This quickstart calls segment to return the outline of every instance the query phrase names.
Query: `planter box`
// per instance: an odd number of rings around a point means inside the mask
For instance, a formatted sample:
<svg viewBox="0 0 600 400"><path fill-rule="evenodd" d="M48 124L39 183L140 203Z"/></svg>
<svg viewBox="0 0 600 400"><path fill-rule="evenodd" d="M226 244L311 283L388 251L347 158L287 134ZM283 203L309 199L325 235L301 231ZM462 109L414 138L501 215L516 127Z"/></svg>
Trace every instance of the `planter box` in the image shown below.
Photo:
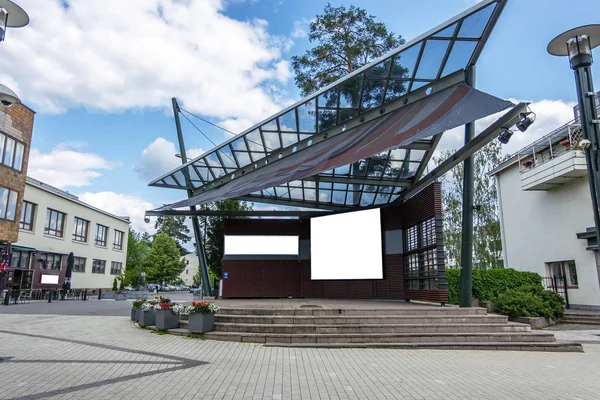
<svg viewBox="0 0 600 400"><path fill-rule="evenodd" d="M203 300L203 296L200 294L196 295L198 294L193 294L193 299L194 301L198 301Z"/></svg>
<svg viewBox="0 0 600 400"><path fill-rule="evenodd" d="M155 325L156 323L156 315L155 311L146 311L140 310L139 314L139 318L138 321L139 325L143 327Z"/></svg>
<svg viewBox="0 0 600 400"><path fill-rule="evenodd" d="M212 331L214 330L214 314L191 313L193 314L189 314L188 331L195 333L200 333Z"/></svg>
<svg viewBox="0 0 600 400"><path fill-rule="evenodd" d="M127 300L127 295L125 293L119 294L120 293L115 293L114 300L120 301L124 301Z"/></svg>
<svg viewBox="0 0 600 400"><path fill-rule="evenodd" d="M156 328L160 330L165 330L179 328L179 315L174 313L170 310L156 310Z"/></svg>
<svg viewBox="0 0 600 400"><path fill-rule="evenodd" d="M139 311L141 309L137 308L133 308L132 310L131 308L131 321L138 321L139 319L139 315L138 317Z"/></svg>
<svg viewBox="0 0 600 400"><path fill-rule="evenodd" d="M532 329L539 329L544 328L550 326L556 325L556 321L543 317L517 317L513 318L509 318L510 321L522 323L530 325Z"/></svg>

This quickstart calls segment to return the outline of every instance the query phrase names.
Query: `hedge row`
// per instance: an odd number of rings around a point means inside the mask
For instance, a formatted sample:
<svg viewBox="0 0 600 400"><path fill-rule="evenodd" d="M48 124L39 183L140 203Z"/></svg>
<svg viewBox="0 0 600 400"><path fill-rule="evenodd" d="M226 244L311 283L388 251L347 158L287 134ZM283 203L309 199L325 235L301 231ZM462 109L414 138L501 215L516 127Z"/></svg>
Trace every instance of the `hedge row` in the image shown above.
<svg viewBox="0 0 600 400"><path fill-rule="evenodd" d="M542 289L542 277L536 273L516 270L508 268L500 268L502 269L479 270L473 270L473 287L472 291L473 297L483 301L497 301L500 296L507 293L509 290L524 286L532 285ZM458 304L460 295L460 269L447 269L446 272L448 296L450 304Z"/></svg>

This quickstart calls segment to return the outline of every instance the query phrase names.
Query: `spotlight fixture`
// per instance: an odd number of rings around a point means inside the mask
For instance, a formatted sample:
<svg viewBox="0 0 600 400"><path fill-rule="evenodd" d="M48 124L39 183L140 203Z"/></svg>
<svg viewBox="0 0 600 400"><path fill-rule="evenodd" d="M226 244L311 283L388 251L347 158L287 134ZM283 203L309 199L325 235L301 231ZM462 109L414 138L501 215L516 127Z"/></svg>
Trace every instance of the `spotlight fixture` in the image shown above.
<svg viewBox="0 0 600 400"><path fill-rule="evenodd" d="M508 143L514 132L510 130L507 128L502 128L504 129L503 131L498 138L499 142L503 144L508 144Z"/></svg>
<svg viewBox="0 0 600 400"><path fill-rule="evenodd" d="M519 129L519 131L524 132L534 123L536 115L532 112L528 112L530 113L522 113L521 115L522 119L516 124L517 129Z"/></svg>

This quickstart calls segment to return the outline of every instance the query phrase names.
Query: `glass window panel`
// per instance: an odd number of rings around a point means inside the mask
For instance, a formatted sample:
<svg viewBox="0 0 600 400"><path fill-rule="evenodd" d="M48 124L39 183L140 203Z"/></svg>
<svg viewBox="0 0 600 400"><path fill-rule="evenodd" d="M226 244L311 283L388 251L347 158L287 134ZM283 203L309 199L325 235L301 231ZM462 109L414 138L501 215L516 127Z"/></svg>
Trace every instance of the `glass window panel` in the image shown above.
<svg viewBox="0 0 600 400"><path fill-rule="evenodd" d="M329 176L333 175L333 170L331 169L329 170L328 170L321 172L321 175L329 175Z"/></svg>
<svg viewBox="0 0 600 400"><path fill-rule="evenodd" d="M188 176L190 177L190 180L195 181L200 181L201 179L201 178L194 168L191 165L187 167Z"/></svg>
<svg viewBox="0 0 600 400"><path fill-rule="evenodd" d="M307 188L314 188L316 187L316 183L313 181L302 181L304 187Z"/></svg>
<svg viewBox="0 0 600 400"><path fill-rule="evenodd" d="M347 190L348 186L348 184L342 183L334 183L333 185L333 189L338 190L343 190L343 191Z"/></svg>
<svg viewBox="0 0 600 400"><path fill-rule="evenodd" d="M246 135L246 139L248 143L249 150L252 151L260 151L264 152L265 151L260 134L259 130L258 129L251 132Z"/></svg>
<svg viewBox="0 0 600 400"><path fill-rule="evenodd" d="M350 191L346 193L346 204L349 205L358 205L359 203L360 196L360 192L356 192Z"/></svg>
<svg viewBox="0 0 600 400"><path fill-rule="evenodd" d="M391 63L391 58L388 58L388 59L381 62L380 63L373 66L366 71L366 75L369 77L385 77L387 78L389 72L389 68Z"/></svg>
<svg viewBox="0 0 600 400"><path fill-rule="evenodd" d="M8 202L6 210L6 216L5 218L9 220L14 221L16 216L16 210L17 204L18 192L10 190L9 189Z"/></svg>
<svg viewBox="0 0 600 400"><path fill-rule="evenodd" d="M442 74L442 78L443 77L461 69L466 68L471 57L478 43L474 41L455 41L455 42L448 58Z"/></svg>
<svg viewBox="0 0 600 400"><path fill-rule="evenodd" d="M426 41L425 47L419 64L418 70L415 77L421 79L435 79L440 69L441 63L446 53L450 40L430 40L432 39Z"/></svg>
<svg viewBox="0 0 600 400"><path fill-rule="evenodd" d="M13 168L14 168L20 171L22 170L23 157L24 153L24 145L21 143L17 142L16 145L15 155L13 164Z"/></svg>
<svg viewBox="0 0 600 400"><path fill-rule="evenodd" d="M314 189L305 188L304 191L304 197L306 201L316 201L316 190Z"/></svg>
<svg viewBox="0 0 600 400"><path fill-rule="evenodd" d="M421 163L412 162L408 162L401 172L399 178L410 178L414 176L420 164Z"/></svg>
<svg viewBox="0 0 600 400"><path fill-rule="evenodd" d="M414 149L410 151L409 161L421 161L423 158L426 152L425 150L420 150Z"/></svg>
<svg viewBox="0 0 600 400"><path fill-rule="evenodd" d="M482 35L494 10L496 3L493 3L485 8L470 16L466 18L463 22L459 32L458 37L465 38L480 38Z"/></svg>
<svg viewBox="0 0 600 400"><path fill-rule="evenodd" d="M385 96L385 102L388 102L398 98L406 94L409 83L409 81L405 80L389 80Z"/></svg>
<svg viewBox="0 0 600 400"><path fill-rule="evenodd" d="M399 148L391 150L390 155L390 159L393 160L404 160L404 159L406 155L406 150L404 149Z"/></svg>
<svg viewBox="0 0 600 400"><path fill-rule="evenodd" d="M320 132L324 131L336 125L337 123L337 113L335 110L319 109L319 124L318 128Z"/></svg>
<svg viewBox="0 0 600 400"><path fill-rule="evenodd" d="M177 171L173 174L175 179L179 182L180 185L185 186L187 185L185 177L182 171L180 170L178 171Z"/></svg>
<svg viewBox="0 0 600 400"><path fill-rule="evenodd" d="M213 179L208 168L206 167L197 167L197 171L199 172L201 178L205 181L210 181Z"/></svg>
<svg viewBox="0 0 600 400"><path fill-rule="evenodd" d="M286 134L282 133L281 138L282 136L283 146L283 147L287 147L293 144L298 142L298 135L296 134Z"/></svg>
<svg viewBox="0 0 600 400"><path fill-rule="evenodd" d="M295 132L297 131L295 109L293 109L288 112L279 118L279 123L281 132L282 131L288 131Z"/></svg>
<svg viewBox="0 0 600 400"><path fill-rule="evenodd" d="M394 57L391 74L391 78L396 78L409 79L412 77L416 63L416 61L422 45L422 43L417 43L419 44L413 46L408 49L404 50Z"/></svg>
<svg viewBox="0 0 600 400"><path fill-rule="evenodd" d="M263 132L263 134L264 140L268 150L271 151L278 149L282 147L280 142L279 135L277 132Z"/></svg>
<svg viewBox="0 0 600 400"><path fill-rule="evenodd" d="M398 161L389 161L384 172L384 177L387 178L394 178L398 176L401 170L403 163L404 162Z"/></svg>
<svg viewBox="0 0 600 400"><path fill-rule="evenodd" d="M245 143L243 138L240 138L233 141L231 145L234 151L247 151L247 147Z"/></svg>
<svg viewBox="0 0 600 400"><path fill-rule="evenodd" d="M2 161L2 157L4 153L4 149L6 138L6 137L4 134L0 133L0 164Z"/></svg>
<svg viewBox="0 0 600 400"><path fill-rule="evenodd" d="M377 194L374 205L375 203L376 205L380 204L384 204L388 202L390 195L388 194Z"/></svg>
<svg viewBox="0 0 600 400"><path fill-rule="evenodd" d="M331 190L321 190L320 188L319 193L319 200L320 202L331 203L332 198L332 194Z"/></svg>
<svg viewBox="0 0 600 400"><path fill-rule="evenodd" d="M375 196L374 193L371 193L363 192L360 199L360 205L363 206L367 206L373 204Z"/></svg>
<svg viewBox="0 0 600 400"><path fill-rule="evenodd" d="M362 191L367 192L371 193L376 192L378 190L378 186L374 185L363 185Z"/></svg>
<svg viewBox="0 0 600 400"><path fill-rule="evenodd" d="M218 151L220 157L226 169L235 169L237 168L237 164L235 162L234 158L230 149L229 146L224 147Z"/></svg>
<svg viewBox="0 0 600 400"><path fill-rule="evenodd" d="M279 198L289 198L289 191L287 187L277 187L275 188L274 188L276 196Z"/></svg>
<svg viewBox="0 0 600 400"><path fill-rule="evenodd" d="M338 204L344 204L345 202L345 198L346 192L344 191L333 191L333 200L332 198L333 203Z"/></svg>
<svg viewBox="0 0 600 400"><path fill-rule="evenodd" d="M267 155L264 153L253 152L249 154L254 162L255 162L265 157Z"/></svg>
<svg viewBox="0 0 600 400"><path fill-rule="evenodd" d="M322 189L332 189L333 184L330 182L319 182L319 188Z"/></svg>
<svg viewBox="0 0 600 400"><path fill-rule="evenodd" d="M350 172L352 176L357 177L364 177L366 176L368 161L367 159L362 159L356 162L355 162L350 165L351 170Z"/></svg>
<svg viewBox="0 0 600 400"><path fill-rule="evenodd" d="M303 104L298 107L298 116L299 130L302 132L307 132L312 133L316 132L316 105L314 100L311 100Z"/></svg>
<svg viewBox="0 0 600 400"><path fill-rule="evenodd" d="M394 194L390 199L390 203L396 201L399 197L399 195L398 194Z"/></svg>
<svg viewBox="0 0 600 400"><path fill-rule="evenodd" d="M411 92L416 90L420 88L429 84L431 82L413 81L411 89Z"/></svg>
<svg viewBox="0 0 600 400"><path fill-rule="evenodd" d="M224 169L220 168L210 168L213 173L215 176L215 177L219 178L225 175L226 173Z"/></svg>
<svg viewBox="0 0 600 400"><path fill-rule="evenodd" d="M335 87L318 96L318 104L317 102L318 107L330 107L334 108L337 107L338 99L338 87Z"/></svg>
<svg viewBox="0 0 600 400"><path fill-rule="evenodd" d="M440 31L433 35L435 37L453 37L457 24L457 23L454 24Z"/></svg>
<svg viewBox="0 0 600 400"><path fill-rule="evenodd" d="M277 131L278 129L276 120L274 119L261 126L261 128L264 132L266 130L273 131Z"/></svg>
<svg viewBox="0 0 600 400"><path fill-rule="evenodd" d="M176 186L177 184L171 175L170 175L166 177L165 176L164 180L167 185L172 185Z"/></svg>
<svg viewBox="0 0 600 400"><path fill-rule="evenodd" d="M207 162L208 166L215 167L222 167L221 163L218 158L216 154L216 153L213 152L205 157L204 160Z"/></svg>
<svg viewBox="0 0 600 400"><path fill-rule="evenodd" d="M348 165L343 165L343 166L335 168L334 171L334 175L341 175L348 176L350 170L350 166Z"/></svg>
<svg viewBox="0 0 600 400"><path fill-rule="evenodd" d="M301 141L310 137L314 135L312 134L299 134L299 138Z"/></svg>
<svg viewBox="0 0 600 400"><path fill-rule="evenodd" d="M13 163L15 146L16 143L14 139L7 137L6 136L6 140L4 152L4 156L3 163L8 166L12 167Z"/></svg>
<svg viewBox="0 0 600 400"><path fill-rule="evenodd" d="M292 199L297 200L304 200L302 188L294 188L289 190L289 195Z"/></svg>
<svg viewBox="0 0 600 400"><path fill-rule="evenodd" d="M340 109L339 112L339 121L340 123L346 121L355 117L359 115L357 110L349 109Z"/></svg>
<svg viewBox="0 0 600 400"><path fill-rule="evenodd" d="M385 87L385 80L378 80L366 79L363 90L361 107L364 109L369 109L381 106L383 99L383 94Z"/></svg>
<svg viewBox="0 0 600 400"><path fill-rule="evenodd" d="M360 92L363 75L364 74L360 74L352 78L341 84L340 104L339 105L340 108L358 108L359 104Z"/></svg>
<svg viewBox="0 0 600 400"><path fill-rule="evenodd" d="M9 190L5 188L1 187L0 188L0 218L5 218L6 216L6 211L8 203Z"/></svg>
<svg viewBox="0 0 600 400"><path fill-rule="evenodd" d="M271 189L264 189L263 192L263 196L270 197L276 197L274 193L274 188L269 188Z"/></svg>
<svg viewBox="0 0 600 400"><path fill-rule="evenodd" d="M252 161L250 157L249 153L245 152L235 152L235 155L241 167L243 167L251 163Z"/></svg>

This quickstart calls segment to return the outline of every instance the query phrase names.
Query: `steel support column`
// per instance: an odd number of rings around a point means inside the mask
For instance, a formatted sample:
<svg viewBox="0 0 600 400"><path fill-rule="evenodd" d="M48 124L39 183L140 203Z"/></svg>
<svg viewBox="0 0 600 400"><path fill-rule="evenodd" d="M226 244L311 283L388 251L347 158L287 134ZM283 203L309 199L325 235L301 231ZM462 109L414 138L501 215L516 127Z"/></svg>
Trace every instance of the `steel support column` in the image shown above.
<svg viewBox="0 0 600 400"><path fill-rule="evenodd" d="M459 307L472 307L472 268L473 246L473 203L474 181L474 171L473 156L469 156L463 163L463 174L462 225L461 258L460 266L461 270L460 277L461 281L460 288L460 296ZM470 65L466 71L466 83L474 89L476 76L475 65ZM465 125L465 146L473 139L475 130L474 121Z"/></svg>
<svg viewBox="0 0 600 400"><path fill-rule="evenodd" d="M201 275L202 293L208 296L212 296L212 292L210 282L207 263L205 255L204 246L202 240L202 234L197 216L193 216L191 217L194 234L196 253L199 259ZM176 98L172 98L173 110L176 126L179 147L182 163L183 164L187 163L187 159L185 145L182 132L179 115L179 107ZM188 198L193 197L193 193L192 190L187 190ZM195 212L196 210L196 206L190 206L190 211ZM189 178L185 171L183 171L187 181ZM185 183L190 186L189 182Z"/></svg>

